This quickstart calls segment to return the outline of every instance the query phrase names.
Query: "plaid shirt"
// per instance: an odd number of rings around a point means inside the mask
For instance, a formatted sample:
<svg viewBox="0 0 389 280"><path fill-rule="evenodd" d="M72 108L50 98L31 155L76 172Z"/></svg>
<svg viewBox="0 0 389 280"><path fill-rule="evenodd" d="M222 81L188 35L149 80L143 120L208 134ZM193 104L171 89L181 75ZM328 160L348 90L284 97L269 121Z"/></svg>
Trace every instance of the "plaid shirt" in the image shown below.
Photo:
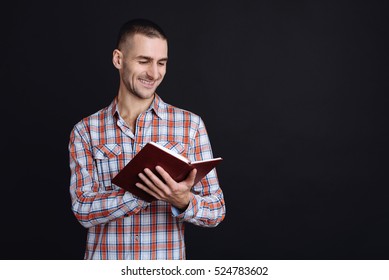
<svg viewBox="0 0 389 280"><path fill-rule="evenodd" d="M206 227L215 227L225 218L225 208L222 190L220 189L215 169L208 174L204 179L192 188L194 195L187 209L183 212L163 201L146 202L112 184L111 180L140 150L147 142L154 141L185 156L191 160L199 160L212 158L212 151L204 124L200 117L190 112L179 109L163 102L157 94L149 109L137 118L135 133L127 126L117 110L117 98L107 107L77 123L71 132L69 145L71 177L70 188L73 212L81 224L88 229L85 259L185 259L184 222Z"/></svg>

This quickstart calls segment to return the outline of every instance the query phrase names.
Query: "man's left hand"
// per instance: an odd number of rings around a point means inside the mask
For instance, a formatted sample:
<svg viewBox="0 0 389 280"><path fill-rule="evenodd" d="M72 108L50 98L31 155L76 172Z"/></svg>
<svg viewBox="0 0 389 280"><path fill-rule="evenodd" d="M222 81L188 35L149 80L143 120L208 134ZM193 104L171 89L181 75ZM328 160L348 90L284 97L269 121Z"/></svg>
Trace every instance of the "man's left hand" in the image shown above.
<svg viewBox="0 0 389 280"><path fill-rule="evenodd" d="M176 182L161 166L157 166L156 171L160 174L164 181L164 182L148 168L144 169L144 173L140 173L139 176L143 183L137 183L136 186L145 191L156 198L160 200L165 201L171 204L177 208L182 210L186 209L193 195L190 191L193 186L197 170L193 169L189 174L186 179L180 182Z"/></svg>

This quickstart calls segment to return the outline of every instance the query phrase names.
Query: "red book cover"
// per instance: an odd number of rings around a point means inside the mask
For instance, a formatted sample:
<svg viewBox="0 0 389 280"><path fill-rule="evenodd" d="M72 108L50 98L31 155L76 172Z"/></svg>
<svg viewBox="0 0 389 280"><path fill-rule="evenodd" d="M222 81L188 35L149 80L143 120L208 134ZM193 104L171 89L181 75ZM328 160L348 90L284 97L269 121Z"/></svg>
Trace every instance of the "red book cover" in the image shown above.
<svg viewBox="0 0 389 280"><path fill-rule="evenodd" d="M184 180L192 169L197 168L197 173L194 184L196 184L221 162L222 158L217 158L201 161L190 162L187 158L153 142L150 142L145 145L133 159L112 179L112 183L130 192L143 200L150 202L157 199L138 188L135 184L141 181L138 174L143 172L144 168L148 168L158 175L158 173L155 168L157 166L161 166L175 181L179 182Z"/></svg>

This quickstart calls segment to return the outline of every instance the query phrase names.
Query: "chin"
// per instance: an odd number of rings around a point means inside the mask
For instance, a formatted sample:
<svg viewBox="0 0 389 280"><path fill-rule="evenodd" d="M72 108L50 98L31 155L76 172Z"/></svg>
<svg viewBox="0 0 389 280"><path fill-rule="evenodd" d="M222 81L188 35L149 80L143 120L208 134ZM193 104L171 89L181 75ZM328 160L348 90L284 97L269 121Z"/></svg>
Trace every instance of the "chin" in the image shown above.
<svg viewBox="0 0 389 280"><path fill-rule="evenodd" d="M140 93L136 94L139 98L144 99L150 99L154 97L154 95L155 91L153 91L149 93Z"/></svg>

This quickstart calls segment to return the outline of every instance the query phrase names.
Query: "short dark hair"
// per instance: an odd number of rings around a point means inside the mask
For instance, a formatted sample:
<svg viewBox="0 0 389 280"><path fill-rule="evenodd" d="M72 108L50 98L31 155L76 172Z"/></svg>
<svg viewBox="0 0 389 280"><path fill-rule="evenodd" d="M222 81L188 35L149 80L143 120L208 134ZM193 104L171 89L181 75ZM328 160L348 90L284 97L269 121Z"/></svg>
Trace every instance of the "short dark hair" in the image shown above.
<svg viewBox="0 0 389 280"><path fill-rule="evenodd" d="M121 44L126 40L128 36L136 34L141 34L151 38L161 38L167 40L167 36L160 26L153 22L147 19L137 18L139 19L133 19L128 21L121 26L118 36L116 46L119 50L120 43Z"/></svg>

